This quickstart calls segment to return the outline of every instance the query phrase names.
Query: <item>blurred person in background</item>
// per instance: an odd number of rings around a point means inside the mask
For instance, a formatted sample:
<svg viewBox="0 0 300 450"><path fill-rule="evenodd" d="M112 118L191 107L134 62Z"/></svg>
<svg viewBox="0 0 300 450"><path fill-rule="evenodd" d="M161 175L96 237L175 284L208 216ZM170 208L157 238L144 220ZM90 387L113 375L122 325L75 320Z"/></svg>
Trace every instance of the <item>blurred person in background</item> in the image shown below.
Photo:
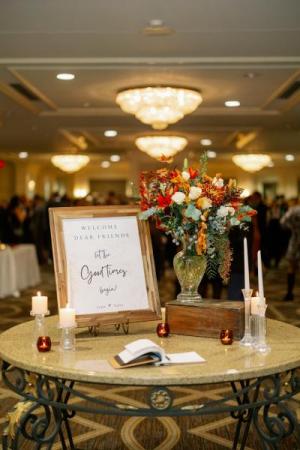
<svg viewBox="0 0 300 450"><path fill-rule="evenodd" d="M28 214L24 204L19 196L16 195L11 198L7 210L7 214L6 241L10 244L15 245L28 242L27 230L27 226Z"/></svg>
<svg viewBox="0 0 300 450"><path fill-rule="evenodd" d="M288 208L287 202L285 200L283 195L276 197L270 206L268 213L267 236L267 243L270 266L274 259L275 268L278 268L280 261L284 255L286 251L290 233L283 229L280 223L281 219L287 210ZM273 244L276 242L276 245Z"/></svg>
<svg viewBox="0 0 300 450"><path fill-rule="evenodd" d="M39 195L35 195L33 202L31 214L30 219L30 229L33 241L36 247L37 254L40 265L47 262L47 225L48 227L46 213L47 215L45 200Z"/></svg>
<svg viewBox="0 0 300 450"><path fill-rule="evenodd" d="M289 265L287 277L287 293L284 298L284 301L290 301L294 300L294 294L293 292L295 284L296 271L298 270L300 262L300 205L298 204L294 206L291 206L281 219L281 225L289 229L291 234L286 255Z"/></svg>
<svg viewBox="0 0 300 450"><path fill-rule="evenodd" d="M266 267L269 267L270 265L267 242L267 206L264 202L261 193L256 190L248 199L248 203L251 207L257 211L257 215L255 216L257 224L257 228L255 231L256 235L253 238L253 252L256 256L258 250L261 249L262 258L263 262Z"/></svg>
<svg viewBox="0 0 300 450"><path fill-rule="evenodd" d="M251 255L252 241L253 227L251 223L247 231L239 229L238 227L234 227L230 230L229 234L230 244L232 251L232 259L231 266L230 277L228 285L228 300L238 300L242 301L243 299L242 289L244 289L244 260L243 241L244 237L247 237L248 250L248 254ZM253 266L252 261L253 263L251 256L249 259L249 270L251 271Z"/></svg>
<svg viewBox="0 0 300 450"><path fill-rule="evenodd" d="M0 203L0 242L6 242L6 228L7 214L6 207L4 203Z"/></svg>
<svg viewBox="0 0 300 450"><path fill-rule="evenodd" d="M119 205L120 203L120 201L118 197L114 191L109 191L105 200L105 205Z"/></svg>

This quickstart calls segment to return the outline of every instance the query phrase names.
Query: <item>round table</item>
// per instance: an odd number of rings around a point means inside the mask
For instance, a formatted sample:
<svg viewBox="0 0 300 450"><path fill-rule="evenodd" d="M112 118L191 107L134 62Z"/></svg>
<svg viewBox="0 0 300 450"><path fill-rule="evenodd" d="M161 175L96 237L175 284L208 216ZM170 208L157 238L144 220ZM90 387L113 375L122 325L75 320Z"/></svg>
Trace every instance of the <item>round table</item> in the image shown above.
<svg viewBox="0 0 300 450"><path fill-rule="evenodd" d="M67 448L66 438L70 449L74 449L70 424L70 420L77 411L102 414L136 416L191 416L227 412L237 419L236 433L232 448L245 448L249 427L252 422L267 448L279 448L282 439L292 434L297 424L296 416L288 409L286 401L300 391L300 378L297 370L300 366L300 329L278 321L267 320L267 337L271 350L268 354L258 354L252 349L241 347L235 341L232 346L224 346L216 339L174 335L166 339L159 339L154 332L155 326L154 322L130 324L129 335L124 335L114 327L103 327L99 336L91 336L86 329L77 329L75 351L61 351L59 345L59 332L56 315L45 320L53 343L50 353L38 353L32 343L34 332L34 322L30 321L7 330L0 337L0 355L3 360L2 376L7 386L25 398L16 414L11 415L11 422L3 439L3 449L8 448L8 440L16 450L21 435L37 443L48 442L48 449L59 435L63 449ZM207 361L200 364L171 365L158 367L150 366L116 370L107 361L122 350L125 344L141 338L150 338L164 348L167 353L181 352L195 350ZM81 387L81 383L92 383L110 385L144 386L147 391L147 406L141 407L117 403L89 396ZM233 392L217 400L210 400L203 404L176 406L172 386L203 385L228 382ZM35 414L36 409L43 407L43 414ZM54 421L56 426L49 432L49 424Z"/></svg>

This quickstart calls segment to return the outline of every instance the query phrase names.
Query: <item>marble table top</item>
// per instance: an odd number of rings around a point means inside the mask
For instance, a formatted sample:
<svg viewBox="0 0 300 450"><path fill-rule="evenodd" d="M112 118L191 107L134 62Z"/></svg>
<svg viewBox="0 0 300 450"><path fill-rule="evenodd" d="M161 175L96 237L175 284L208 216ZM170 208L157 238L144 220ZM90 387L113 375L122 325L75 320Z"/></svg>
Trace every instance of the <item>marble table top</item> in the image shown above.
<svg viewBox="0 0 300 450"><path fill-rule="evenodd" d="M285 370L300 367L300 329L282 322L271 320L267 322L267 339L271 349L270 354L258 354L252 349L240 347L238 342L234 342L232 346L223 346L218 339L213 339L176 335L163 339L158 338L155 332L156 322L130 324L130 331L128 335L124 335L121 331L116 331L113 326L103 326L101 336L93 337L88 334L86 329L77 329L76 351L61 351L59 347L59 339L60 331L57 327L57 316L53 316L46 319L49 334L52 340L52 350L48 353L40 353L32 346L33 334L33 321L18 325L4 332L0 337L0 355L2 359L17 367L41 374L73 380L87 382L132 385L180 385L213 383L246 379L281 372ZM204 357L206 362L199 364L174 365L157 367L151 366L118 370L111 367L108 360L122 350L125 344L140 338L147 338L151 339L164 348L167 353L190 351L194 350Z"/></svg>

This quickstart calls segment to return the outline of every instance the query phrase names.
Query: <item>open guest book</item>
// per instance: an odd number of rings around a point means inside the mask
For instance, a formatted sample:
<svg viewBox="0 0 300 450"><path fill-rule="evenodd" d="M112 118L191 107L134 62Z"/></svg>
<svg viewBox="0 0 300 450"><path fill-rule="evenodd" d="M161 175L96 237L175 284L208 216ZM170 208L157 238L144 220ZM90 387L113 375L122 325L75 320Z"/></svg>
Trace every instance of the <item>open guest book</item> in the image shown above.
<svg viewBox="0 0 300 450"><path fill-rule="evenodd" d="M124 346L124 350L114 357L109 361L113 367L117 369L126 368L149 364L160 365L176 364L199 363L205 362L205 360L197 353L193 351L189 352L166 354L164 349L149 339L140 339Z"/></svg>

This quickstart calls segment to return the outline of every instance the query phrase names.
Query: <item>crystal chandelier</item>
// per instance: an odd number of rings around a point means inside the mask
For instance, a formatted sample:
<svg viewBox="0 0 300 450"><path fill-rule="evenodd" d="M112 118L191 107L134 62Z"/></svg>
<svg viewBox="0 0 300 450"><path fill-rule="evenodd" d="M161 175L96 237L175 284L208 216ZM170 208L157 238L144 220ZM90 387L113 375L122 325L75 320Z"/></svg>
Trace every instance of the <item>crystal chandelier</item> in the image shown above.
<svg viewBox="0 0 300 450"><path fill-rule="evenodd" d="M271 163L271 158L269 155L265 154L236 154L238 155L234 155L232 159L235 164L240 167L244 170L250 172L255 172L260 170L267 166Z"/></svg>
<svg viewBox="0 0 300 450"><path fill-rule="evenodd" d="M51 157L51 161L53 165L57 167L61 170L68 173L73 173L78 171L84 167L88 164L90 160L89 156L85 155L75 154L64 154L60 155L55 155Z"/></svg>
<svg viewBox="0 0 300 450"><path fill-rule="evenodd" d="M186 138L178 136L145 136L137 138L135 142L138 148L152 157L159 160L172 158L176 154L184 149L188 142Z"/></svg>
<svg viewBox="0 0 300 450"><path fill-rule="evenodd" d="M155 129L160 130L164 129L170 124L174 124L186 115L191 113L199 106L202 101L202 95L196 90L184 88L166 87L161 86L159 87L149 87L128 89L117 93L116 101L123 111L129 113L134 114L137 119L146 124L151 125Z"/></svg>

